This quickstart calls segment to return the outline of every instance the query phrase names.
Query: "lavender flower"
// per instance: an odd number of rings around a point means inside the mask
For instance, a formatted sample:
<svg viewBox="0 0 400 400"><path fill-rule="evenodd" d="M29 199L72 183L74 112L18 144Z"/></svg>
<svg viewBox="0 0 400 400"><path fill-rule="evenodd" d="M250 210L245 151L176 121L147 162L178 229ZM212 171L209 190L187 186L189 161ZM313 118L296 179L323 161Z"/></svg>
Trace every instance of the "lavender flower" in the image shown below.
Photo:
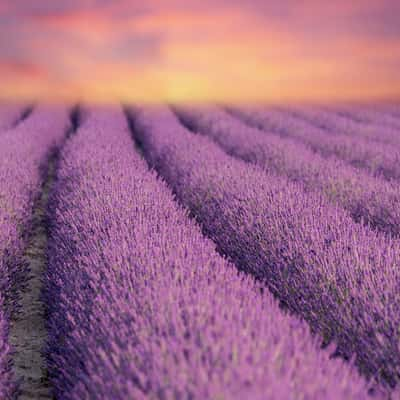
<svg viewBox="0 0 400 400"><path fill-rule="evenodd" d="M308 146L315 152L319 153L324 157L335 156L344 161L357 168L366 170L371 175L389 180L400 180L400 147L387 144L369 141L343 134L328 134L325 130L315 126L288 112L272 109L267 109L243 108L239 110L235 109L234 113L251 125L258 127L269 132L278 134L284 137L290 137L299 142L304 143Z"/></svg>
<svg viewBox="0 0 400 400"><path fill-rule="evenodd" d="M135 148L122 111L95 109L87 112L83 124L62 151L57 180L50 200L51 234L49 250L49 268L46 279L46 298L50 307L48 354L52 381L58 399L263 399L267 398L292 399L363 399L368 397L366 384L350 364L329 357L334 348L320 350L321 340L311 335L306 324L282 311L272 296L250 277L238 273L235 267L216 252L214 244L202 235L200 228L176 202L170 190L148 167ZM161 157L174 168L175 160L170 151L176 151L194 167L199 165L195 149L190 153L185 139L193 139L181 128L171 116L156 113L152 122L160 125L160 138L170 144L171 148L163 148ZM213 202L212 198L198 197L198 201ZM184 163L182 174L192 173ZM202 144L198 149L200 155L203 150Z"/></svg>
<svg viewBox="0 0 400 400"><path fill-rule="evenodd" d="M227 113L214 107L198 108L181 106L177 110L181 119L194 130L211 137L216 142L229 154L260 166L269 173L287 177L291 180L300 183L308 191L321 193L332 202L348 210L355 221L361 221L377 229L395 236L400 236L400 191L397 183L385 181L371 176L364 171L357 169L334 157L330 157L326 159L315 153L302 144L288 138L284 138L247 126Z"/></svg>
<svg viewBox="0 0 400 400"><path fill-rule="evenodd" d="M328 203L322 195L305 192L301 186L282 177L267 174L259 168L230 157L207 138L189 133L168 109L155 110L138 108L132 111L136 136L142 147L146 157L172 187L177 197L191 212L202 225L204 232L216 242L218 249L232 259L238 267L260 279L289 309L305 318L313 329L321 333L327 342L336 341L339 346L339 354L349 357L355 355L358 366L366 375L394 384L398 381L400 372L399 317L400 248L399 243L354 222L344 210Z"/></svg>

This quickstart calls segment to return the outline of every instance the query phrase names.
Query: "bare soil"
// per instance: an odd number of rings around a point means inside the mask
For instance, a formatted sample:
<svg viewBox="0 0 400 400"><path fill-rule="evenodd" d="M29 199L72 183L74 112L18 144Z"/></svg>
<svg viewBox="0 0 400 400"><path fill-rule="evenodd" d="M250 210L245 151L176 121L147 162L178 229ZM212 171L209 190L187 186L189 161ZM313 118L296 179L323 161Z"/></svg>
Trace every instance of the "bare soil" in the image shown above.
<svg viewBox="0 0 400 400"><path fill-rule="evenodd" d="M10 342L14 349L13 360L13 368L16 379L20 381L18 400L54 399L49 383L46 362L43 352L47 339L47 335L45 319L46 308L42 301L41 296L43 281L43 275L47 267L47 261L46 251L48 238L46 227L46 212L50 188L55 176L55 161L51 160L48 167L47 177L40 197L36 203L33 215L33 228L29 238L29 242L24 254L24 258L29 266L29 275L25 286L20 293L20 307L16 315L12 316L10 330Z"/></svg>

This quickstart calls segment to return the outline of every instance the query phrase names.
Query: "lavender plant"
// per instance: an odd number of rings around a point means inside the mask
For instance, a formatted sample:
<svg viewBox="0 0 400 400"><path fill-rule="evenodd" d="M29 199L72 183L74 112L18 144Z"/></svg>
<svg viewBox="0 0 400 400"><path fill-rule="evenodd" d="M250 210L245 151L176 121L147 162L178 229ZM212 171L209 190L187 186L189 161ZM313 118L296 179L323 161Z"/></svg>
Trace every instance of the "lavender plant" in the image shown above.
<svg viewBox="0 0 400 400"><path fill-rule="evenodd" d="M26 107L16 105L4 104L0 104L0 133L9 129L16 123L23 113L25 108Z"/></svg>
<svg viewBox="0 0 400 400"><path fill-rule="evenodd" d="M259 168L228 156L206 137L192 134L185 129L168 109L155 110L138 108L131 111L136 135L148 160L170 184L179 200L188 207L201 224L205 233L216 242L219 250L231 258L240 269L250 273L263 282L289 309L305 318L314 330L320 332L328 343L333 339L339 344L338 353L347 358L355 355L357 364L366 375L394 385L399 380L400 364L399 335L399 314L400 250L399 243L354 222L345 211L328 203L321 195L305 192L298 184L290 182L285 178L267 174Z"/></svg>
<svg viewBox="0 0 400 400"><path fill-rule="evenodd" d="M332 106L326 107L326 109L337 114L351 119L354 121L367 124L370 124L394 128L399 131L400 127L400 119L387 113L382 108L373 105L367 106L354 105L350 106L348 105L346 106ZM400 137L400 131L399 134Z"/></svg>
<svg viewBox="0 0 400 400"><path fill-rule="evenodd" d="M400 149L391 145L375 142L368 141L342 134L336 135L330 135L325 131L287 112L273 109L245 108L239 109L231 110L235 115L251 125L260 128L269 132L278 134L284 137L290 137L301 143L305 143L311 149L325 157L334 156L344 161L357 168L365 170L374 176L383 178L389 180L400 180Z"/></svg>
<svg viewBox="0 0 400 400"><path fill-rule="evenodd" d="M305 146L288 138L283 138L247 126L227 113L214 107L201 108L180 106L176 109L180 118L195 131L209 136L216 142L229 154L260 166L269 173L284 176L303 185L306 190L313 192L320 192L332 202L348 210L355 221L361 221L383 232L396 236L400 236L400 192L397 184L372 177L363 171L352 167L335 157L324 158L313 152Z"/></svg>
<svg viewBox="0 0 400 400"><path fill-rule="evenodd" d="M320 107L299 106L297 107L289 107L283 108L283 110L298 117L323 130L332 135L343 134L362 140L370 140L398 146L400 145L400 131L394 127L383 124L366 123L355 121L345 116L336 114L325 110Z"/></svg>
<svg viewBox="0 0 400 400"><path fill-rule="evenodd" d="M356 373L351 365L330 357L333 348L320 350L321 340L311 334L306 324L282 311L272 296L250 277L238 273L234 266L216 252L214 244L203 236L199 227L175 201L170 189L151 171L134 147L126 121L121 111L97 109L87 111L83 122L76 134L64 147L50 204L50 227L49 268L46 278L46 296L49 306L49 339L48 353L52 381L58 399L246 399L285 398L296 399L367 399L367 384ZM160 132L180 154L185 154L187 139L179 140L180 126L175 133L175 121ZM169 120L157 114L155 118L160 127ZM174 165L175 161L165 150L165 157ZM193 164L198 165L197 156L191 153Z"/></svg>

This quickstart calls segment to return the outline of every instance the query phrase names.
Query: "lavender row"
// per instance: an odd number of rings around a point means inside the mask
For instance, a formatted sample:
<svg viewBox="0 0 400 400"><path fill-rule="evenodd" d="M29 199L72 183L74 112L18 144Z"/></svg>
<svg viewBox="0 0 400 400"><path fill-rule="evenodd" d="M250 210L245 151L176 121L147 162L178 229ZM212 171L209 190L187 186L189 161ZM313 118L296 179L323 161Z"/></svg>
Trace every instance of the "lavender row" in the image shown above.
<svg viewBox="0 0 400 400"><path fill-rule="evenodd" d="M303 120L288 113L277 110L270 110L251 108L230 110L230 111L250 125L260 128L269 132L277 134L283 137L289 137L307 145L314 151L325 157L334 156L348 163L356 168L363 169L374 176L383 178L389 180L393 179L400 180L400 149L391 146L376 142L372 143L344 135L329 135L322 129L315 127Z"/></svg>
<svg viewBox="0 0 400 400"><path fill-rule="evenodd" d="M9 315L16 311L16 291L27 273L21 255L26 242L26 233L29 229L30 219L34 200L38 196L43 178L41 168L53 146L59 144L68 126L68 116L65 110L49 108L37 108L29 118L19 124L17 128L8 131L0 136L0 299L0 398L5 399L10 397L14 387L10 370L10 347L8 343Z"/></svg>
<svg viewBox="0 0 400 400"><path fill-rule="evenodd" d="M0 104L0 133L9 129L14 125L23 114L25 110L26 109L22 106L13 105L7 104Z"/></svg>
<svg viewBox="0 0 400 400"><path fill-rule="evenodd" d="M326 109L339 115L344 116L353 120L357 122L369 124L380 125L400 130L400 119L385 112L381 107L372 105L368 106L346 105L348 106L330 106L326 108ZM400 137L400 131L399 134Z"/></svg>
<svg viewBox="0 0 400 400"><path fill-rule="evenodd" d="M398 103L393 103L391 104L387 104L379 108L383 111L395 117L396 118L400 118L400 104Z"/></svg>
<svg viewBox="0 0 400 400"><path fill-rule="evenodd" d="M267 284L274 294L293 311L304 317L314 329L322 333L327 342L334 339L339 345L339 353L346 356L356 355L356 361L365 374L386 380L393 384L397 382L400 370L400 350L398 346L399 307L400 249L398 242L377 234L360 224L355 224L346 212L329 204L322 196L304 192L300 186L283 178L267 174L261 169L230 157L204 136L193 135L181 126L169 110L156 111L139 109L133 111L136 134L148 159L173 188L179 200L188 207L201 223L205 232L217 243L219 250L231 258L239 268L252 274Z"/></svg>
<svg viewBox="0 0 400 400"><path fill-rule="evenodd" d="M252 279L238 274L234 266L217 254L213 244L202 236L200 229L176 203L168 187L148 170L144 161L134 149L132 139L122 112L97 109L88 113L85 121L63 150L54 191L51 197L50 264L46 282L48 300L51 307L49 317L49 356L52 378L58 399L218 399L305 398L309 399L366 398L366 384L350 366L338 360L329 360L329 350L321 350L319 340L311 335L305 323L283 313L270 294L260 294L260 288Z"/></svg>
<svg viewBox="0 0 400 400"><path fill-rule="evenodd" d="M400 192L397 185L372 177L363 171L358 170L339 160L331 157L326 159L308 149L307 147L288 138L284 139L245 125L224 111L210 107L203 109L197 108L181 107L177 109L180 118L193 129L211 137L215 141L229 154L260 166L268 172L284 176L303 185L308 190L314 192L321 192L332 202L348 210L355 221L362 221L375 228L393 236L400 236Z"/></svg>
<svg viewBox="0 0 400 400"><path fill-rule="evenodd" d="M355 121L350 118L327 111L319 107L299 106L295 107L286 108L283 110L304 120L313 125L326 131L331 134L345 134L356 138L359 140L365 139L389 144L400 145L400 131L394 127L382 125L383 124L364 123Z"/></svg>

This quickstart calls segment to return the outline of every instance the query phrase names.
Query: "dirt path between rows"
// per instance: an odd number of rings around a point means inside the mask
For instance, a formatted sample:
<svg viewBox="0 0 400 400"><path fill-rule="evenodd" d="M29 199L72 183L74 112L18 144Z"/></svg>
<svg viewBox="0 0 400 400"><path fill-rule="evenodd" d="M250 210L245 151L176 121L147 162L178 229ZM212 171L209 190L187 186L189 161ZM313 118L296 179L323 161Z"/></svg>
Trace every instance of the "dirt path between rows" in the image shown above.
<svg viewBox="0 0 400 400"><path fill-rule="evenodd" d="M42 279L47 266L46 246L47 248L46 214L49 192L55 176L55 159L52 158L49 163L46 179L40 197L36 203L33 215L33 228L23 257L29 266L29 273L26 286L21 293L20 306L17 315L12 316L10 331L10 342L14 349L13 360L13 368L16 379L20 381L18 400L54 399L49 384L45 357L43 353L47 338L47 332L45 322L45 306L41 300L41 293L43 284Z"/></svg>

